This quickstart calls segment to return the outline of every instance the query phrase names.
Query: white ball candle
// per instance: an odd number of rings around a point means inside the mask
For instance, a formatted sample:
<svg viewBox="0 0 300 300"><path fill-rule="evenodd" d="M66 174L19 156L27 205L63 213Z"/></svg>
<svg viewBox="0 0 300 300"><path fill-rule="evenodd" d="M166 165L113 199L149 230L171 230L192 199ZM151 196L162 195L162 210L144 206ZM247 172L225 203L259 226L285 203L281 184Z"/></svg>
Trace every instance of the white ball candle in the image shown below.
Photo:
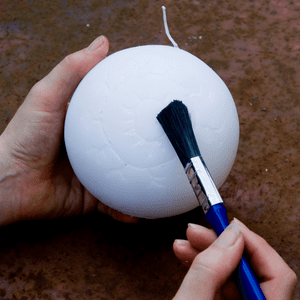
<svg viewBox="0 0 300 300"><path fill-rule="evenodd" d="M88 73L79 85L72 98L68 110L65 123L65 140L68 156L75 173L87 190L103 203L126 214L143 218L159 218L177 215L193 209L199 205L181 164L172 146L156 118L157 114L173 100L180 100L188 107L199 148L217 186L221 186L231 170L237 151L239 136L239 127L237 111L229 90L217 74L202 61L193 55L176 47L155 45L130 48L114 53L103 60Z"/></svg>

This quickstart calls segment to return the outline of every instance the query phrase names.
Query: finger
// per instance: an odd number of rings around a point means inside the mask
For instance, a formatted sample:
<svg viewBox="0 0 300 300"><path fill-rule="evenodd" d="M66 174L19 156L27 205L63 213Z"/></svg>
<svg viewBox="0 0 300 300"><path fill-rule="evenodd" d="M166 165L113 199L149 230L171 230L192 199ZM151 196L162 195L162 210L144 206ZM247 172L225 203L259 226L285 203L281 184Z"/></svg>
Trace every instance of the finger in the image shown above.
<svg viewBox="0 0 300 300"><path fill-rule="evenodd" d="M104 214L106 214L110 216L117 221L119 221L125 223L137 223L141 220L137 217L135 217L124 214L123 213L118 211L111 208L99 201L98 200L97 209L98 211Z"/></svg>
<svg viewBox="0 0 300 300"><path fill-rule="evenodd" d="M100 36L91 43L89 47L69 55L65 58L43 79L36 84L31 90L25 101L27 105L34 106L34 109L38 111L53 113L54 112L64 112L67 106L68 101L78 85L85 75L98 63L107 55L109 44L105 36Z"/></svg>
<svg viewBox="0 0 300 300"><path fill-rule="evenodd" d="M182 240L175 240L173 244L173 249L176 256L185 266L189 267L192 265L193 261L195 258L199 253L200 252L193 248L189 242L190 241ZM230 278L223 287L222 292L224 295L225 299L241 299L241 296L234 278Z"/></svg>
<svg viewBox="0 0 300 300"><path fill-rule="evenodd" d="M230 224L214 243L208 248L197 256L194 260L178 292L175 297L175 299L198 299L201 295L202 299L213 299L213 297L221 288L229 278L237 266L241 258L243 252L244 244L243 236L242 235L237 224Z"/></svg>
<svg viewBox="0 0 300 300"><path fill-rule="evenodd" d="M192 247L189 241L183 240L175 240L173 244L173 250L177 258L182 261L182 263L188 267L191 265L194 259L199 253L199 251L198 251Z"/></svg>
<svg viewBox="0 0 300 300"><path fill-rule="evenodd" d="M274 249L261 237L247 228L241 221L236 219L232 221L240 227L245 241L245 247L249 262L254 272L262 281L261 286L268 300L269 299L290 299L292 295L297 282L297 277L296 275Z"/></svg>
<svg viewBox="0 0 300 300"><path fill-rule="evenodd" d="M214 230L206 228L206 227L195 224L194 224L189 223L188 226L187 233L187 237L192 247L196 249L201 252L202 251L209 247L217 238L217 236Z"/></svg>
<svg viewBox="0 0 300 300"><path fill-rule="evenodd" d="M173 245L173 249L176 256L185 266L190 267L193 261L198 254L202 251L209 247L217 238L217 236L214 230L195 224L189 223L188 226L187 233L188 241L184 240L175 240ZM223 288L223 293L226 299L240 299L240 293L237 287L236 281L232 278L227 281Z"/></svg>
<svg viewBox="0 0 300 300"><path fill-rule="evenodd" d="M181 260L184 265L190 266L197 254L207 248L216 240L217 236L214 231L202 226L194 224L188 223L187 235L188 241L180 240L175 240L173 247L174 252L177 257Z"/></svg>

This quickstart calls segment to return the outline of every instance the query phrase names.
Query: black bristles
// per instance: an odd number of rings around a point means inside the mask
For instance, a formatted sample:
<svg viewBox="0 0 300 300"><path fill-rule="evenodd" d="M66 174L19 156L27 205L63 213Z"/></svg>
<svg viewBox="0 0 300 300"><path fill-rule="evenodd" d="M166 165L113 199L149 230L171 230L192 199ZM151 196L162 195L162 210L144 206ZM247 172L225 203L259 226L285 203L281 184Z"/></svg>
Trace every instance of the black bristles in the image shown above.
<svg viewBox="0 0 300 300"><path fill-rule="evenodd" d="M193 130L190 118L187 107L180 101L174 100L158 114L157 118L173 146L183 166L185 167L192 157L201 156L200 152Z"/></svg>

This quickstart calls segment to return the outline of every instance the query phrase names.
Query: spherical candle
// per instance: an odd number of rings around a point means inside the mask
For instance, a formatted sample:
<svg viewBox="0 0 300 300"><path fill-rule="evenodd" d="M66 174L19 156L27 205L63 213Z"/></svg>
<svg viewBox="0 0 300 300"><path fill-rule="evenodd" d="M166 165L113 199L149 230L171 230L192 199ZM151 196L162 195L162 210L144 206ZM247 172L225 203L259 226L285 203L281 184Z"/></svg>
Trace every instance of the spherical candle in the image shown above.
<svg viewBox="0 0 300 300"><path fill-rule="evenodd" d="M218 188L222 185L231 169L237 152L239 133L239 126L236 108L229 90L217 74L202 61L193 55L176 47L157 45L150 45L126 49L110 55L93 68L80 83L71 100L65 122L65 140L68 156L75 173L85 188L103 203L126 214L143 218L159 218L177 215L193 209L199 205L181 164L172 146L156 118L157 114L173 100L180 100L188 107L196 137L202 155Z"/></svg>

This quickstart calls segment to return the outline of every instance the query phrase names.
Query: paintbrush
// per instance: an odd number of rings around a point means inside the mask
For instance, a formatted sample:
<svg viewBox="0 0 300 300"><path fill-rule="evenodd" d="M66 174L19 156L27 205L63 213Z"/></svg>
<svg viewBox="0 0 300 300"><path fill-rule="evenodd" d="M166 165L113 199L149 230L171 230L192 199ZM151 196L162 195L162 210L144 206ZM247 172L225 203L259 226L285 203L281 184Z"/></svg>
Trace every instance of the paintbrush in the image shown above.
<svg viewBox="0 0 300 300"><path fill-rule="evenodd" d="M157 118L174 148L184 168L188 178L192 186L198 201L204 212L207 220L211 225L217 234L219 236L229 224L227 217L227 212L222 199L218 191L200 152L193 130L191 121L187 107L180 101L174 100L158 114ZM243 256L237 268L237 283L243 299L251 300L255 299L260 300L266 299L251 269L244 256ZM205 195L204 200L202 193Z"/></svg>

